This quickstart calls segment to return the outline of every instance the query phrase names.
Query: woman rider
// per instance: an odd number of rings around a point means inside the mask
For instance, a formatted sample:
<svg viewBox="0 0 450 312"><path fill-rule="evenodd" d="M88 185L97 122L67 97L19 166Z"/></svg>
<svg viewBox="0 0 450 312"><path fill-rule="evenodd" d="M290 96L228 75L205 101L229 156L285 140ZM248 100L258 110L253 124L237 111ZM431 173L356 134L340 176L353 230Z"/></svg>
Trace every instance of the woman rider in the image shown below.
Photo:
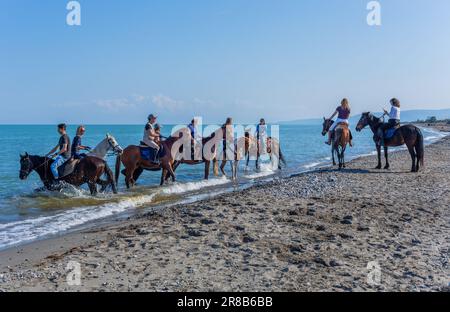
<svg viewBox="0 0 450 312"><path fill-rule="evenodd" d="M331 120L337 115L339 116L338 117L334 123L331 126L328 133L328 140L325 144L331 145L331 141L332 133L335 129L340 123L345 123L349 126L349 120L348 120L350 116L351 110L348 99L344 98L341 102L341 106L337 107L335 111L329 119L330 120ZM350 146L353 146L352 141L352 137L350 129L349 128L350 134L350 143L349 141Z"/></svg>
<svg viewBox="0 0 450 312"><path fill-rule="evenodd" d="M391 108L391 109L389 113L385 108L384 111L384 115L388 115L389 117L388 123L384 123L378 128L377 135L382 145L384 145L384 134L386 130L400 126L400 117L401 113L400 102L398 99L394 98L390 100Z"/></svg>
<svg viewBox="0 0 450 312"><path fill-rule="evenodd" d="M88 151L91 149L87 146L83 146L81 141L83 136L85 133L85 128L82 124L77 128L76 135L73 140L71 148L71 153L73 158L76 159L81 159L81 158L86 156L86 154L82 153L80 153L81 150Z"/></svg>

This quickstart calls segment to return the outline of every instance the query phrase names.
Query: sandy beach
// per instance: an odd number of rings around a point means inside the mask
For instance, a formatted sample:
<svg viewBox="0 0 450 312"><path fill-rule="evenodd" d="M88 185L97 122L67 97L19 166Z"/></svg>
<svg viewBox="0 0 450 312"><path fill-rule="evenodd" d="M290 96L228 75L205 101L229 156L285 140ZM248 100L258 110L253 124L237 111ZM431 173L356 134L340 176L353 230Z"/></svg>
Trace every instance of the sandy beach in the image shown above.
<svg viewBox="0 0 450 312"><path fill-rule="evenodd" d="M374 155L353 160L343 172L326 168L238 191L195 203L174 206L157 213L148 213L135 216L128 220L99 228L41 241L0 252L0 290L5 291L449 291L450 275L450 136L426 147L425 168L418 174L410 173L410 157L406 151L391 153L391 170L375 170L376 161ZM79 262L81 270L81 285L68 285L67 280L67 266L70 261Z"/></svg>

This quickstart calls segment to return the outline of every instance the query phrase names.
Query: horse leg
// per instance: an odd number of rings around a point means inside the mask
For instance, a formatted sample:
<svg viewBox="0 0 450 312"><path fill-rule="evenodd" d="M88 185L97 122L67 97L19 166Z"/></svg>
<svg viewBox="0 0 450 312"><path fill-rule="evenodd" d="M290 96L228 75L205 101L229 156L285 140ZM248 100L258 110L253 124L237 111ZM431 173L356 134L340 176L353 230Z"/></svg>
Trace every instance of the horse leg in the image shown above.
<svg viewBox="0 0 450 312"><path fill-rule="evenodd" d="M90 191L91 195L93 196L97 195L97 186L95 182L89 181L88 184Z"/></svg>
<svg viewBox="0 0 450 312"><path fill-rule="evenodd" d="M238 162L236 159L235 161L231 161L232 171L232 178L233 180L237 180L237 172Z"/></svg>
<svg viewBox="0 0 450 312"><path fill-rule="evenodd" d="M378 164L376 168L374 169L380 169L382 168L381 159L381 145L379 144L376 145L377 152Z"/></svg>
<svg viewBox="0 0 450 312"><path fill-rule="evenodd" d="M171 165L169 163L168 170L168 171L170 175L172 178L172 182L176 182L176 178L175 173Z"/></svg>
<svg viewBox="0 0 450 312"><path fill-rule="evenodd" d="M127 168L125 172L125 180L127 189L130 189L133 185L133 174L135 170L135 168Z"/></svg>
<svg viewBox="0 0 450 312"><path fill-rule="evenodd" d="M220 169L223 175L226 176L226 174L224 170L225 167L227 162L225 158L223 161L222 159L222 162L220 166Z"/></svg>
<svg viewBox="0 0 450 312"><path fill-rule="evenodd" d="M414 147L412 146L408 146L408 148L412 161L412 167L411 172L416 172L416 155L414 149Z"/></svg>
<svg viewBox="0 0 450 312"><path fill-rule="evenodd" d="M173 172L175 172L178 167L181 163L182 162L176 161L173 164ZM168 170L165 176L165 181L168 181L171 175L170 174Z"/></svg>
<svg viewBox="0 0 450 312"><path fill-rule="evenodd" d="M133 173L133 179L135 183L139 178L143 172L145 170L141 167L139 167L135 169Z"/></svg>
<svg viewBox="0 0 450 312"><path fill-rule="evenodd" d="M336 166L335 155L335 150L333 145L331 148L332 158L333 167L334 166Z"/></svg>
<svg viewBox="0 0 450 312"><path fill-rule="evenodd" d="M105 191L107 187L108 187L110 183L109 181L106 181L99 179L96 182L97 184L101 186L100 193L106 192Z"/></svg>
<svg viewBox="0 0 450 312"><path fill-rule="evenodd" d="M165 181L166 181L167 171L167 169L163 168L162 171L160 183L160 186L163 186Z"/></svg>
<svg viewBox="0 0 450 312"><path fill-rule="evenodd" d="M388 158L388 148L386 145L384 148L384 152L385 156L386 164L384 168L385 170L386 168L386 170L390 168L390 166Z"/></svg>
<svg viewBox="0 0 450 312"><path fill-rule="evenodd" d="M342 148L339 148L339 145L336 149L338 157L339 166L339 170L343 169L342 168Z"/></svg>
<svg viewBox="0 0 450 312"><path fill-rule="evenodd" d="M342 167L345 168L346 168L345 159L345 153L346 147L344 147L342 151Z"/></svg>
<svg viewBox="0 0 450 312"><path fill-rule="evenodd" d="M209 161L205 161L205 166L204 179L207 180L208 180L209 176L210 166L210 161L208 160Z"/></svg>

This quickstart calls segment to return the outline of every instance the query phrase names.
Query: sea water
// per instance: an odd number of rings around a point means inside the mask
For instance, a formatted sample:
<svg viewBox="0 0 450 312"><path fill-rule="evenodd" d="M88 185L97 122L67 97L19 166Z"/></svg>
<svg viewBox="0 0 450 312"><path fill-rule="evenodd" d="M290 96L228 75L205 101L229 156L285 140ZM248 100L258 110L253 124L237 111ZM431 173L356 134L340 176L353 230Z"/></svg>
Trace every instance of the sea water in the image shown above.
<svg viewBox="0 0 450 312"><path fill-rule="evenodd" d="M79 228L85 225L94 223L109 217L135 213L153 206L201 198L212 193L216 194L282 175L286 176L290 174L314 169L319 166L329 165L331 161L330 147L324 144L326 138L321 135L322 125L281 125L279 132L280 145L287 164L281 173L273 169L268 161L263 162L260 169L256 170L254 160L246 168L244 160L240 162L238 183L234 183L225 177L214 177L211 169L210 180L203 181L204 164L194 166L182 165L176 170L177 182L159 188L160 172L144 172L138 182L138 187L127 191L121 175L118 195L107 193L92 197L86 187L78 188L68 186L59 192L35 192L42 184L36 173L32 173L25 182L19 179L19 154L27 152L31 155L45 155L57 144L58 138L55 126L41 125L0 125L0 249L28 242ZM105 138L106 133L112 134L123 148L131 144L138 144L142 136L142 126L132 125L88 125L82 144L93 147ZM374 154L374 146L371 133L368 129L358 134L353 130L355 147L347 150L346 156L347 160L364 155ZM426 143L432 143L445 135L439 132L423 129ZM172 127L167 124L163 129L164 135L169 135ZM70 126L67 131L72 139L74 135L75 126ZM115 157L109 157L108 162L114 171ZM228 164L226 170L231 171Z"/></svg>

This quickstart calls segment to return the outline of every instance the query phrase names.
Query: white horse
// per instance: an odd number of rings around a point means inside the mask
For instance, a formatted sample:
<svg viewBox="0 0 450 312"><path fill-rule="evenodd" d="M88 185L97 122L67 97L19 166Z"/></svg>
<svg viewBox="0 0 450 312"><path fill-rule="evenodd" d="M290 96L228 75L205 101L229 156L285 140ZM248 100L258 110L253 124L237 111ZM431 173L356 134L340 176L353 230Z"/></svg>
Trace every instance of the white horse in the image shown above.
<svg viewBox="0 0 450 312"><path fill-rule="evenodd" d="M96 157L104 160L105 159L108 152L112 150L115 154L122 154L123 150L121 146L117 143L117 141L112 135L108 134L106 134L106 138L99 143L96 147L87 154L87 156L94 157Z"/></svg>

